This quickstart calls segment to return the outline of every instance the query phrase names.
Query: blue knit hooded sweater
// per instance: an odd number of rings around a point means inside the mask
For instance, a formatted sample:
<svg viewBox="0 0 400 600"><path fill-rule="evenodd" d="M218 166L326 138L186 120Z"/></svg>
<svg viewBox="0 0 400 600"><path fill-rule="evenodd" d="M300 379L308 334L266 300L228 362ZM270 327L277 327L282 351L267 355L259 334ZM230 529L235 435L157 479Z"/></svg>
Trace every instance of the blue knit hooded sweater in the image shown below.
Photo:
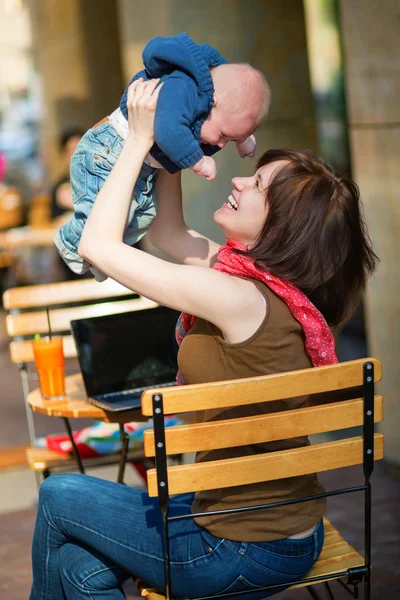
<svg viewBox="0 0 400 600"><path fill-rule="evenodd" d="M185 32L176 36L152 38L145 47L142 56L145 69L137 73L132 79L130 83L141 77L145 80L159 77L163 84L158 100L154 125L155 143L150 152L159 163L171 173L192 166L205 155L211 155L219 151L220 147L200 143L200 131L212 108L214 89L210 69L227 62L214 47L206 44L196 44ZM127 88L121 98L120 109L127 120Z"/></svg>

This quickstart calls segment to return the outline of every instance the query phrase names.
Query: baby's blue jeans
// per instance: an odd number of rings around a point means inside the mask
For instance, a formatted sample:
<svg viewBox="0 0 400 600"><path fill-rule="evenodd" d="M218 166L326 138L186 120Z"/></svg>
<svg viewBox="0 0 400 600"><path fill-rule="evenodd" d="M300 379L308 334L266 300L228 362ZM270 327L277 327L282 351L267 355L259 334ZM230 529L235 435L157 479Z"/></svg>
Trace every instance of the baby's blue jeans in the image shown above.
<svg viewBox="0 0 400 600"><path fill-rule="evenodd" d="M161 514L155 498L150 498L146 492L123 485L85 475L51 475L40 487L38 512L32 547L33 581L30 600L81 600L85 599L108 600L121 600L125 597L121 586L132 574L160 590L165 590L163 536ZM311 535L300 539L288 538L270 542L250 543L218 538L200 526L192 519L171 521L169 526L172 590L172 598L192 598L218 593L233 592L232 600L258 600L272 594L262 592L237 596L235 592L252 590L256 587L288 583L307 575L321 552L324 536L323 524L321 520ZM170 515L190 514L193 494L184 494L170 498Z"/></svg>
<svg viewBox="0 0 400 600"><path fill-rule="evenodd" d="M124 141L114 130L109 121L105 121L99 125L89 129L80 141L71 159L70 174L74 212L70 221L63 225L55 237L54 242L61 256L73 272L80 274L84 273L92 266L80 257L77 251L86 220L94 202L101 188L116 162L122 149ZM134 188L123 241L132 246L145 235L156 215L156 200L154 190L157 170L144 163L142 167ZM92 268L96 278L100 281L106 278L99 270ZM119 202L117 197L114 202Z"/></svg>

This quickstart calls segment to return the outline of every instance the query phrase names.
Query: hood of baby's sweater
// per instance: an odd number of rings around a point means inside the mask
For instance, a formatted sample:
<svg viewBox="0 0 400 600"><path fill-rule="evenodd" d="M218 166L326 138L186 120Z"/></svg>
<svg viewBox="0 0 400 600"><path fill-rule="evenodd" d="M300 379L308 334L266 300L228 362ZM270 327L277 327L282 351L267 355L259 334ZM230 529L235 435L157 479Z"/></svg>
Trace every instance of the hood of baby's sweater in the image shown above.
<svg viewBox="0 0 400 600"><path fill-rule="evenodd" d="M150 40L144 49L143 54L143 62L147 74L149 78L156 78L162 77L176 70L180 70L185 72L195 80L200 94L206 94L213 97L214 89L210 68L223 64L227 62L216 49L207 44L197 44L191 39L187 33L182 33L175 36L167 37L157 37Z"/></svg>

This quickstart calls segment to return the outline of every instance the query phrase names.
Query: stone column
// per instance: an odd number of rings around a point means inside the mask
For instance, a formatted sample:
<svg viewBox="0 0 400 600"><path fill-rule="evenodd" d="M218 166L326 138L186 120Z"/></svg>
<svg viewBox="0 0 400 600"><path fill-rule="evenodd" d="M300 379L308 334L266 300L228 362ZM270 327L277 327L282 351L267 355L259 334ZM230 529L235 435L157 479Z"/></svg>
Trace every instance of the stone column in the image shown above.
<svg viewBox="0 0 400 600"><path fill-rule="evenodd" d="M398 400L400 385L400 370L398 365L400 345L399 261L400 251L400 102L400 3L396 0L341 0L340 4L346 71L347 100L353 175L361 189L369 231L377 254L381 262L368 287L366 298L366 317L370 354L383 361L383 381L379 388L384 397L385 411L382 429L385 435L385 456L390 461L400 463L400 405Z"/></svg>
<svg viewBox="0 0 400 600"><path fill-rule="evenodd" d="M28 0L29 4L36 66L41 77L43 93L44 109L42 136L42 146L47 163L49 175L53 179L61 167L59 163L58 140L60 132L69 126L76 125L86 129L114 109L118 104L123 88L116 9L116 0L34 0Z"/></svg>
<svg viewBox="0 0 400 600"><path fill-rule="evenodd" d="M167 36L186 31L196 42L213 44L230 62L249 62L264 73L272 89L272 105L268 119L257 132L258 148L257 157L268 147L287 146L317 150L316 131L309 77L303 7L302 0L290 0L290 10L282 0L217 0L205 0L201 2L184 2L180 0L153 0L149 3L119 0L120 25L124 71L126 83L142 66L141 53L146 42L156 35ZM191 226L222 242L221 231L212 223L212 214L227 198L231 190L231 178L239 174L243 175L253 173L256 161L239 159L232 143L215 156L218 170L217 179L211 184L189 172L184 176L186 217Z"/></svg>

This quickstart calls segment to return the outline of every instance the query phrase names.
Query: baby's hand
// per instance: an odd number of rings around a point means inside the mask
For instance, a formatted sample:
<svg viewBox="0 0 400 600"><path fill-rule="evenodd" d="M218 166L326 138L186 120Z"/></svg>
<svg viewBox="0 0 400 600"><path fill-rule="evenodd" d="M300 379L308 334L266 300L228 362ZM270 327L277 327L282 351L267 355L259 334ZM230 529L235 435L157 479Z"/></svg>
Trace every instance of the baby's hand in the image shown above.
<svg viewBox="0 0 400 600"><path fill-rule="evenodd" d="M203 176L209 181L213 180L216 175L216 165L214 159L209 156L203 156L199 161L190 167L188 168L198 175Z"/></svg>
<svg viewBox="0 0 400 600"><path fill-rule="evenodd" d="M251 135L251 136L241 142L236 142L237 151L240 157L243 158L247 157L252 158L255 156L256 142L255 136Z"/></svg>

